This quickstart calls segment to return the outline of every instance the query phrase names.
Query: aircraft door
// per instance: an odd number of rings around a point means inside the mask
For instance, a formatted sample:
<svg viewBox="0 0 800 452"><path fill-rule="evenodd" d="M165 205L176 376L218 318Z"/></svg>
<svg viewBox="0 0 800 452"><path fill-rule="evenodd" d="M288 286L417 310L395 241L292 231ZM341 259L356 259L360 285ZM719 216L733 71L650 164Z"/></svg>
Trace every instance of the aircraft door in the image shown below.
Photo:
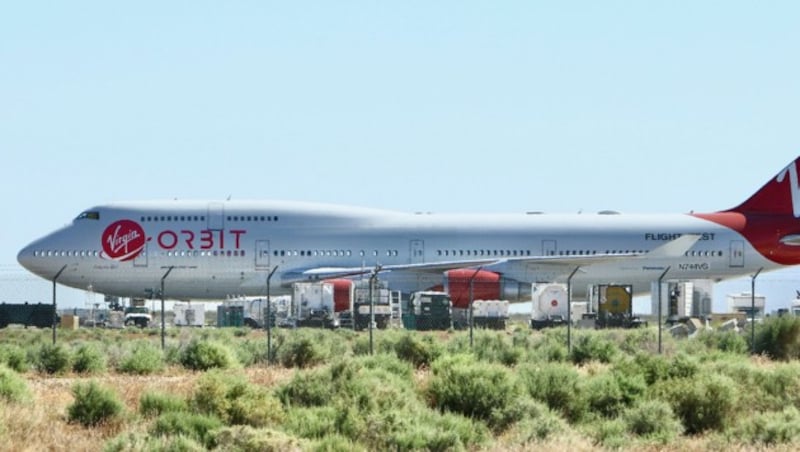
<svg viewBox="0 0 800 452"><path fill-rule="evenodd" d="M409 246L409 250L410 254L409 261L410 264L424 263L424 240L411 240Z"/></svg>
<svg viewBox="0 0 800 452"><path fill-rule="evenodd" d="M144 247L140 253L134 258L133 263L134 267L141 267L143 268L148 266L148 243L145 243Z"/></svg>
<svg viewBox="0 0 800 452"><path fill-rule="evenodd" d="M208 204L208 208L207 225L208 230L220 230L224 229L224 204L220 202L214 202Z"/></svg>
<svg viewBox="0 0 800 452"><path fill-rule="evenodd" d="M730 267L744 267L744 242L740 240L732 240L730 243Z"/></svg>
<svg viewBox="0 0 800 452"><path fill-rule="evenodd" d="M554 240L542 240L542 256L555 256L557 249L557 242Z"/></svg>
<svg viewBox="0 0 800 452"><path fill-rule="evenodd" d="M256 270L270 270L270 253L269 240L256 240L255 245L256 246L255 253L255 266Z"/></svg>

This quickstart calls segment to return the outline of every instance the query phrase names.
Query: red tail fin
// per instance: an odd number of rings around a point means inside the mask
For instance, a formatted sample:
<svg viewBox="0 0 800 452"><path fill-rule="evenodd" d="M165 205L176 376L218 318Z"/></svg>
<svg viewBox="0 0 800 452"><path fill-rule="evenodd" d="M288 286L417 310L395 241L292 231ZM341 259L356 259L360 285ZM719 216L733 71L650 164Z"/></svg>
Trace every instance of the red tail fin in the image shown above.
<svg viewBox="0 0 800 452"><path fill-rule="evenodd" d="M798 178L798 164L800 164L799 156L758 191L742 204L729 211L747 214L769 214L792 215L796 218L800 218L800 182Z"/></svg>

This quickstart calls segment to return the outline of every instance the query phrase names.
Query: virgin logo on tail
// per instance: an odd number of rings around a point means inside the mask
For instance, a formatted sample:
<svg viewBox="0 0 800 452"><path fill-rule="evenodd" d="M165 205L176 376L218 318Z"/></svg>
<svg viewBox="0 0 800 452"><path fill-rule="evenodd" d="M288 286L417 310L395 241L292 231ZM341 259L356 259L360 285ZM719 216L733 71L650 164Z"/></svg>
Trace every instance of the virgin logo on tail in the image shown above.
<svg viewBox="0 0 800 452"><path fill-rule="evenodd" d="M793 214L795 218L800 218L800 186L798 183L798 176L796 162L792 162L782 171L778 175L776 181L781 184L788 174L789 178L789 188L792 202Z"/></svg>
<svg viewBox="0 0 800 452"><path fill-rule="evenodd" d="M122 261L128 261L134 259L141 253L145 246L146 240L145 233L142 227L136 222L129 220L120 220L109 225L104 231L101 239L103 250L102 257L113 260Z"/></svg>

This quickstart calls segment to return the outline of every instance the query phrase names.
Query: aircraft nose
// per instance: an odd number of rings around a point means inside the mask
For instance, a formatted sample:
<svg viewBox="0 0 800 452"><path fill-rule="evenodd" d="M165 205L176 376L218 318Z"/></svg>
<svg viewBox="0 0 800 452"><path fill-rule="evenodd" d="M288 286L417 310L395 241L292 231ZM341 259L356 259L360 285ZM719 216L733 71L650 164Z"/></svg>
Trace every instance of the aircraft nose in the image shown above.
<svg viewBox="0 0 800 452"><path fill-rule="evenodd" d="M33 251L31 245L28 245L20 250L17 256L17 260L19 264L27 270L32 271L33 261Z"/></svg>

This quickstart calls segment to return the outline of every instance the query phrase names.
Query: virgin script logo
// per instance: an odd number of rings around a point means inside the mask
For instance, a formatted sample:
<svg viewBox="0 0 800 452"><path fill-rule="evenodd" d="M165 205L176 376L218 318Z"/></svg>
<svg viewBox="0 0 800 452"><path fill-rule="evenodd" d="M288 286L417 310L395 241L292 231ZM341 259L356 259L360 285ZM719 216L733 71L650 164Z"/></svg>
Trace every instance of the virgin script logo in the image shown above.
<svg viewBox="0 0 800 452"><path fill-rule="evenodd" d="M113 260L120 261L128 261L134 259L141 253L145 246L146 240L145 234L143 228L136 222L129 220L120 220L109 225L104 231L101 238L103 250L102 257Z"/></svg>
<svg viewBox="0 0 800 452"><path fill-rule="evenodd" d="M788 174L789 178L790 192L792 200L793 214L795 218L800 218L800 187L798 184L798 174L795 162L791 162L784 170L780 172L776 179L778 183L782 182Z"/></svg>

